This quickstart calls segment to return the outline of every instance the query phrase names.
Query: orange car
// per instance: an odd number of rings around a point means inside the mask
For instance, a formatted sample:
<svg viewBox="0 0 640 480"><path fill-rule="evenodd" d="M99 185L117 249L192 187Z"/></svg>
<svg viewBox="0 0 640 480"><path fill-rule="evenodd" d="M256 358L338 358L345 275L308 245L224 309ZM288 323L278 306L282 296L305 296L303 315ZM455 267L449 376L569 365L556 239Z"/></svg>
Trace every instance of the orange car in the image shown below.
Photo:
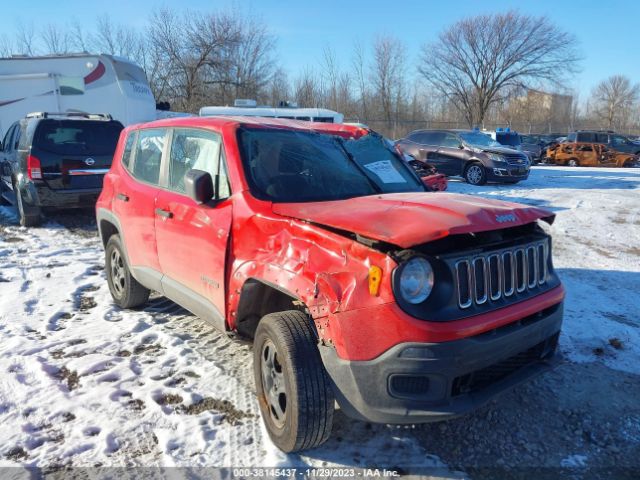
<svg viewBox="0 0 640 480"><path fill-rule="evenodd" d="M630 167L635 165L638 161L638 157L634 155L615 151L601 144L577 142L561 143L547 150L547 160L557 165L572 166Z"/></svg>

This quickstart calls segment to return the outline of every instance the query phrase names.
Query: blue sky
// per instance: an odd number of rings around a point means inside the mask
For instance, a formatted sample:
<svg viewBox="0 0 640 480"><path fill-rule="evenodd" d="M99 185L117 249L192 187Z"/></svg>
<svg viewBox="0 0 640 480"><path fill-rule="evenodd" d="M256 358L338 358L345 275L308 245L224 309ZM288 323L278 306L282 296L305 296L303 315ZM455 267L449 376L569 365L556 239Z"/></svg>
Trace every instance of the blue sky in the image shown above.
<svg viewBox="0 0 640 480"><path fill-rule="evenodd" d="M106 2L79 0L52 1L48 0L31 0L27 2L7 2L3 7L2 32L10 34L12 21L33 21L35 25L51 22L64 23L75 17L90 29L98 15L109 13L115 21L136 27L144 25L150 11L161 6L207 11L234 6L259 17L267 24L277 41L277 52L281 64L293 78L308 65L312 65L321 60L323 48L331 45L343 67L348 68L354 42L359 41L365 45L377 34L392 34L401 39L407 47L411 65L416 65L421 44L434 39L441 30L462 17L482 13L500 12L515 8L524 13L549 16L555 23L576 36L583 57L582 72L571 81L570 86L579 92L582 100L599 81L613 74L627 75L635 82L640 82L640 4L637 0L579 1L546 0L508 1L499 0L471 1L442 0L434 1L371 0L365 1L343 1L325 0L321 2L282 0L250 0L242 2L223 0L194 0L168 1L144 0L110 0ZM415 69L409 68L409 74L415 74Z"/></svg>

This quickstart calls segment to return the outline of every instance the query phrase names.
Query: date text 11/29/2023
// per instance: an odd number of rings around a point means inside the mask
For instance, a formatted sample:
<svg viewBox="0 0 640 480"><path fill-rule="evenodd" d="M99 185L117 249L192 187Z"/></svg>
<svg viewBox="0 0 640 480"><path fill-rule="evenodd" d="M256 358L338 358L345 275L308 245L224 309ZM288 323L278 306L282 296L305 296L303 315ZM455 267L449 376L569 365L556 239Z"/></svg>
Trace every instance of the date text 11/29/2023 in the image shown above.
<svg viewBox="0 0 640 480"><path fill-rule="evenodd" d="M233 478L292 478L330 478L334 479L351 478L385 478L400 477L400 472L392 469L367 468L361 469L336 467L298 468L275 467L273 468L236 468L232 469L232 474Z"/></svg>

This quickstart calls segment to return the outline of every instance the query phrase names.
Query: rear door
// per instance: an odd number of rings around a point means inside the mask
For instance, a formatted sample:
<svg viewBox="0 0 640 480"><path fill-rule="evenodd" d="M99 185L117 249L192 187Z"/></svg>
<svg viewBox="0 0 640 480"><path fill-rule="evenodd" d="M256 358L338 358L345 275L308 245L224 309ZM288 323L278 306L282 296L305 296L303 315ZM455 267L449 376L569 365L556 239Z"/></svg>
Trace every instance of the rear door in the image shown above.
<svg viewBox="0 0 640 480"><path fill-rule="evenodd" d="M101 189L104 175L110 168L113 155L123 126L119 122L113 121L56 119L45 119L40 121L35 131L31 154L40 160L44 180L52 190L72 190L89 189L94 190Z"/></svg>
<svg viewBox="0 0 640 480"><path fill-rule="evenodd" d="M219 328L224 329L226 269L226 256L232 217L232 206L221 135L208 130L175 128L172 133L166 173L166 188L159 193L157 201L155 223L159 259L163 274L163 288L166 294L200 316L217 324ZM191 168L208 172L217 183L215 199L205 204L199 204L185 194L184 176Z"/></svg>
<svg viewBox="0 0 640 480"><path fill-rule="evenodd" d="M157 250L155 228L155 211L161 176L161 164L166 144L167 129L154 128L152 129L142 129L130 132L126 142L122 162L122 170L113 184L113 209L120 222L130 265L135 270L134 274L144 276L146 285L160 291L161 270Z"/></svg>
<svg viewBox="0 0 640 480"><path fill-rule="evenodd" d="M442 132L430 131L424 131L415 134L409 138L417 144L417 156L419 160L426 162L436 167L437 170L440 171L440 161L437 154L437 151L439 147L439 140L442 136Z"/></svg>

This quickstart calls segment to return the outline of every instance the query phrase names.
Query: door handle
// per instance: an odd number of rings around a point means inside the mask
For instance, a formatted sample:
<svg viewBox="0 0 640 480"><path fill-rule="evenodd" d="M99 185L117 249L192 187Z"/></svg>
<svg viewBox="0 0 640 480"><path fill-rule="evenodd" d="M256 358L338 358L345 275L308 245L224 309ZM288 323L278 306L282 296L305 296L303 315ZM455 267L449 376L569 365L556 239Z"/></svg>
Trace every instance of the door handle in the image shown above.
<svg viewBox="0 0 640 480"><path fill-rule="evenodd" d="M129 197L126 195L122 193L118 193L116 196L117 199L122 201L127 202L129 201Z"/></svg>
<svg viewBox="0 0 640 480"><path fill-rule="evenodd" d="M156 208L155 211L156 214L162 217L167 218L171 218L173 217L173 213L167 210L162 209L160 208Z"/></svg>

